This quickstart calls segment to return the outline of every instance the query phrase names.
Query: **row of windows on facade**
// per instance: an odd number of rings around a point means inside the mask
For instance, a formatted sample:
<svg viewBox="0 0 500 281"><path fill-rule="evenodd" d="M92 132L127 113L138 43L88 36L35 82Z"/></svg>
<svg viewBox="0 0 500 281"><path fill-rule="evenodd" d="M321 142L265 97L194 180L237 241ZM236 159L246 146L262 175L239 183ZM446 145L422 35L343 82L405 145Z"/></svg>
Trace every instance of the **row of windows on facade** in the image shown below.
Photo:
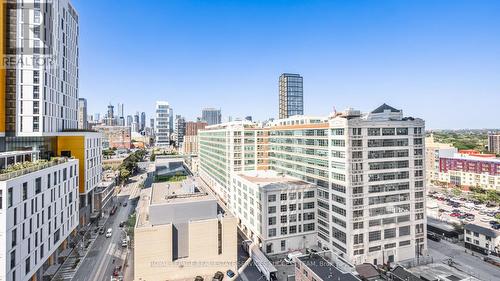
<svg viewBox="0 0 500 281"><path fill-rule="evenodd" d="M313 223L309 223L307 224L299 225L297 226L295 225L287 227L281 227L280 230L280 235L285 235L314 231L315 229L315 224ZM271 228L269 229L268 230L268 237L276 237L277 233L277 232L276 228Z"/></svg>
<svg viewBox="0 0 500 281"><path fill-rule="evenodd" d="M301 199L302 193L302 192L298 192L298 193L293 192L291 193L284 193L280 194L280 201L294 200L297 198L297 194L298 194L298 198ZM313 190L309 191L307 191L303 192L303 196L304 199L310 198L314 198L315 196L315 191ZM268 195L268 202L276 202L277 196L276 194L270 194L272 195ZM307 204L309 203L304 203Z"/></svg>

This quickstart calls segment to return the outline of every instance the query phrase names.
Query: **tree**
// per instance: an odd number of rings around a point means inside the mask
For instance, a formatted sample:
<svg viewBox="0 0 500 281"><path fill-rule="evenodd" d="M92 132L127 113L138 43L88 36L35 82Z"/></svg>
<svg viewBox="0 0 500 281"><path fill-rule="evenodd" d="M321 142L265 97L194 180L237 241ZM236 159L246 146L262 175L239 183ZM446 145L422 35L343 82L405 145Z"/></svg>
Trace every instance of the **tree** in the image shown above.
<svg viewBox="0 0 500 281"><path fill-rule="evenodd" d="M459 197L462 193L462 191L458 188L454 188L452 189L452 193L455 197Z"/></svg>
<svg viewBox="0 0 500 281"><path fill-rule="evenodd" d="M128 169L124 168L121 168L120 171L120 178L122 182L123 182L127 181L131 174L131 173Z"/></svg>

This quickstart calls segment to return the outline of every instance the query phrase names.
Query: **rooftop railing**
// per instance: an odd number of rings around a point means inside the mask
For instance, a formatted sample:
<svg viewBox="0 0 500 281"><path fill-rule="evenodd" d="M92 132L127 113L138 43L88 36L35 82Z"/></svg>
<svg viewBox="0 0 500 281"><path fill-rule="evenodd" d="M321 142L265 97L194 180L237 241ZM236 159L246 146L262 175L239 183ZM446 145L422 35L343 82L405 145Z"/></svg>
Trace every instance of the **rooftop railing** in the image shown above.
<svg viewBox="0 0 500 281"><path fill-rule="evenodd" d="M44 161L40 160L33 162L25 162L17 164L10 166L5 169L0 171L0 181L5 181L31 173L47 168L55 166L64 163L68 162L68 158L62 157L60 158L54 158L49 161Z"/></svg>

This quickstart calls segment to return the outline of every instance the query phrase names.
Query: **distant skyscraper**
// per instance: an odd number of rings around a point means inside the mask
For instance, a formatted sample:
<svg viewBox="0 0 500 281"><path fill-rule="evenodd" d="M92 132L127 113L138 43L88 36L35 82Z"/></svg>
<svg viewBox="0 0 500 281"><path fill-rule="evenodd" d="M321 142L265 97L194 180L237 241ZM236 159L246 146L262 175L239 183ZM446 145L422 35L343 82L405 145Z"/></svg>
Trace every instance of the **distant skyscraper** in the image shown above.
<svg viewBox="0 0 500 281"><path fill-rule="evenodd" d="M116 121L118 126L123 126L125 125L124 108L124 104L122 103L118 103L117 110L118 108L118 113L116 117Z"/></svg>
<svg viewBox="0 0 500 281"><path fill-rule="evenodd" d="M252 116L247 116L246 115L245 120L252 121Z"/></svg>
<svg viewBox="0 0 500 281"><path fill-rule="evenodd" d="M152 118L150 120L150 125L151 129L153 129L154 131L155 125L155 120L156 119Z"/></svg>
<svg viewBox="0 0 500 281"><path fill-rule="evenodd" d="M126 124L128 126L132 126L133 120L133 116L131 115L127 115Z"/></svg>
<svg viewBox="0 0 500 281"><path fill-rule="evenodd" d="M290 117L296 115L304 115L303 96L303 77L298 74L285 73L280 76L279 81L279 118L282 119Z"/></svg>
<svg viewBox="0 0 500 281"><path fill-rule="evenodd" d="M99 113L95 113L94 116L94 121L96 122L100 122L101 120L101 114Z"/></svg>
<svg viewBox="0 0 500 281"><path fill-rule="evenodd" d="M175 122L175 128L176 140L176 144L179 148L180 147L184 137L186 130L186 123L185 118L180 115L176 115Z"/></svg>
<svg viewBox="0 0 500 281"><path fill-rule="evenodd" d="M133 132L139 132L140 130L140 116L138 111L134 116L133 118L132 129Z"/></svg>
<svg viewBox="0 0 500 281"><path fill-rule="evenodd" d="M203 109L202 110L202 119L208 123L208 125L213 125L222 123L221 122L221 111L220 109L210 108L205 108Z"/></svg>
<svg viewBox="0 0 500 281"><path fill-rule="evenodd" d="M488 139L488 150L493 153L500 154L500 132L499 132L495 134L489 134Z"/></svg>
<svg viewBox="0 0 500 281"><path fill-rule="evenodd" d="M118 103L118 117L124 117L124 104L122 103Z"/></svg>
<svg viewBox="0 0 500 281"><path fill-rule="evenodd" d="M144 131L144 130L146 126L146 113L144 112L141 113L140 122L140 131Z"/></svg>
<svg viewBox="0 0 500 281"><path fill-rule="evenodd" d="M108 104L108 108L106 117L109 119L113 118L114 116L114 106L110 104L109 106Z"/></svg>
<svg viewBox="0 0 500 281"><path fill-rule="evenodd" d="M88 129L88 125L87 108L87 100L84 98L79 98L78 101L78 129Z"/></svg>
<svg viewBox="0 0 500 281"><path fill-rule="evenodd" d="M156 101L156 107L155 114L156 112L155 125L155 146L170 146L170 138L173 131L173 111L171 107L168 102L164 101Z"/></svg>

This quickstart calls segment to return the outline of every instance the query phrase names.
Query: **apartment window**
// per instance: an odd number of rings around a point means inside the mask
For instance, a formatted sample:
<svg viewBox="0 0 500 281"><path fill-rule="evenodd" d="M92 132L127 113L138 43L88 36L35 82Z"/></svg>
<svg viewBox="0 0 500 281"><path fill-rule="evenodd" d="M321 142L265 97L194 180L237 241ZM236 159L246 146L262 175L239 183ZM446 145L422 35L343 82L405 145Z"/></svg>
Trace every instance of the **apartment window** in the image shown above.
<svg viewBox="0 0 500 281"><path fill-rule="evenodd" d="M281 202L282 201L286 201L287 199L287 194L281 194L280 197Z"/></svg>
<svg viewBox="0 0 500 281"><path fill-rule="evenodd" d="M314 191L307 191L305 192L304 193L304 194L303 198L305 199L310 198L314 198Z"/></svg>
<svg viewBox="0 0 500 281"><path fill-rule="evenodd" d="M41 177L37 177L39 178L36 178L35 183L35 194L39 194L40 193L42 188Z"/></svg>
<svg viewBox="0 0 500 281"><path fill-rule="evenodd" d="M8 189L7 206L7 208L9 208L13 206L13 189L12 187Z"/></svg>
<svg viewBox="0 0 500 281"><path fill-rule="evenodd" d="M4 191L0 190L0 210L3 209L3 192Z"/></svg>
<svg viewBox="0 0 500 281"><path fill-rule="evenodd" d="M285 251L286 249L286 240L281 240L280 247L281 245L281 251Z"/></svg>
<svg viewBox="0 0 500 281"><path fill-rule="evenodd" d="M287 215L282 215L280 218L281 223L287 223Z"/></svg>
<svg viewBox="0 0 500 281"><path fill-rule="evenodd" d="M287 205L281 205L280 208L281 212L286 212L287 210Z"/></svg>
<svg viewBox="0 0 500 281"><path fill-rule="evenodd" d="M222 232L222 223L219 219L218 224L218 254L221 255L222 253L222 239L223 241Z"/></svg>
<svg viewBox="0 0 500 281"><path fill-rule="evenodd" d="M10 269L13 269L15 267L16 263L16 250L13 250L10 254Z"/></svg>
<svg viewBox="0 0 500 281"><path fill-rule="evenodd" d="M13 246L11 247L15 247L17 244L17 230L18 229L14 228L11 233L12 241L11 245Z"/></svg>
<svg viewBox="0 0 500 281"><path fill-rule="evenodd" d="M268 220L268 225L275 225L276 223L276 217L269 217Z"/></svg>
<svg viewBox="0 0 500 281"><path fill-rule="evenodd" d="M360 136L362 133L362 128L352 128L352 135L356 136Z"/></svg>
<svg viewBox="0 0 500 281"><path fill-rule="evenodd" d="M357 244L363 244L363 235L362 233L360 234L355 234L354 237L354 242L355 246Z"/></svg>
<svg viewBox="0 0 500 281"><path fill-rule="evenodd" d="M268 195L268 202L275 202L276 200L276 195Z"/></svg>
<svg viewBox="0 0 500 281"><path fill-rule="evenodd" d="M297 232L297 226L290 226L289 229L289 233L292 234L296 234Z"/></svg>
<svg viewBox="0 0 500 281"><path fill-rule="evenodd" d="M315 228L314 223L310 223L308 224L304 224L303 228L304 230L304 232L310 231L314 231Z"/></svg>
<svg viewBox="0 0 500 281"><path fill-rule="evenodd" d="M25 261L25 274L28 274L30 271L30 257L28 257Z"/></svg>
<svg viewBox="0 0 500 281"><path fill-rule="evenodd" d="M379 136L380 134L380 128L368 128L368 136Z"/></svg>
<svg viewBox="0 0 500 281"><path fill-rule="evenodd" d="M26 200L27 200L28 196L28 183L26 182L24 183L23 184L22 191L22 195L23 201Z"/></svg>
<svg viewBox="0 0 500 281"><path fill-rule="evenodd" d="M392 228L390 229L385 229L384 232L384 239L388 239L396 237L396 228Z"/></svg>
<svg viewBox="0 0 500 281"><path fill-rule="evenodd" d="M410 235L410 226L402 226L404 227L399 227L399 234L400 238L402 236Z"/></svg>
<svg viewBox="0 0 500 281"><path fill-rule="evenodd" d="M288 229L287 227L281 227L281 235L287 235Z"/></svg>
<svg viewBox="0 0 500 281"><path fill-rule="evenodd" d="M272 228L268 230L268 236L271 237L275 237L276 235L276 229L274 228Z"/></svg>
<svg viewBox="0 0 500 281"><path fill-rule="evenodd" d="M381 231L371 231L373 232L369 232L369 240L370 242L375 241L381 240Z"/></svg>
<svg viewBox="0 0 500 281"><path fill-rule="evenodd" d="M297 207L297 204L290 204L289 207L289 211L296 211Z"/></svg>
<svg viewBox="0 0 500 281"><path fill-rule="evenodd" d="M268 209L268 213L271 214L276 213L276 206L269 206Z"/></svg>

